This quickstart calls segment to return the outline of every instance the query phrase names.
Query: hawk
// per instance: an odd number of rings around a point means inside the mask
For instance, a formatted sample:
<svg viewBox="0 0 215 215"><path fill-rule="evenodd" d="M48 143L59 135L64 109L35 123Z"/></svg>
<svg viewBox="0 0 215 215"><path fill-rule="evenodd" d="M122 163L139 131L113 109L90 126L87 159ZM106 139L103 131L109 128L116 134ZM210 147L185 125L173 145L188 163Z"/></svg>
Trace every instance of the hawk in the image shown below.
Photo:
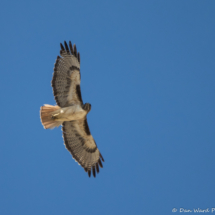
<svg viewBox="0 0 215 215"><path fill-rule="evenodd" d="M104 162L103 158L97 147L96 143L90 132L89 127L87 121L87 115L91 109L91 104L87 103L83 103L81 94L80 85L80 55L78 51L77 53L76 45L72 45L71 40L68 46L65 40L64 42L64 46L60 43L61 50L60 51L60 56L57 56L56 63L55 63L53 76L51 84L52 84L53 92L57 104L56 106L48 105L47 104L41 107L40 112L40 117L42 124L45 129L51 129L58 126L62 125L62 129L64 142L66 149L71 153L73 158L83 167L90 177L92 172L94 177L96 176L96 172L99 173L99 165L102 169L102 161Z"/></svg>

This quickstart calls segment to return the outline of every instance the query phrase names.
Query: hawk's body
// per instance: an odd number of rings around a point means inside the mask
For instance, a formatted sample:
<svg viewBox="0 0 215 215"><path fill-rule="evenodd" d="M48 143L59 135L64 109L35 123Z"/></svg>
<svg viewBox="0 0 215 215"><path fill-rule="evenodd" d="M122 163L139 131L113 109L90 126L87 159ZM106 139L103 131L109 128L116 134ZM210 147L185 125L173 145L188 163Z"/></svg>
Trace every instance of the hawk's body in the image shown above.
<svg viewBox="0 0 215 215"><path fill-rule="evenodd" d="M70 151L74 159L87 171L90 177L92 170L94 177L99 171L99 166L102 167L101 159L103 162L104 160L98 149L89 129L86 116L91 109L91 105L89 103L83 104L80 88L80 55L81 54L77 53L76 46L72 46L71 42L69 42L69 49L66 42L64 42L65 48L61 43L61 49L60 53L61 57L58 56L55 64L53 77L52 82L53 91L57 105L57 106L48 105L44 105L41 109L40 113L42 123L45 129L52 128L56 127L62 124L63 135L66 148Z"/></svg>
<svg viewBox="0 0 215 215"><path fill-rule="evenodd" d="M87 115L87 111L83 109L80 105L74 105L72 106L61 108L53 112L52 115L55 121L62 121L60 122L67 121L78 120L82 119Z"/></svg>

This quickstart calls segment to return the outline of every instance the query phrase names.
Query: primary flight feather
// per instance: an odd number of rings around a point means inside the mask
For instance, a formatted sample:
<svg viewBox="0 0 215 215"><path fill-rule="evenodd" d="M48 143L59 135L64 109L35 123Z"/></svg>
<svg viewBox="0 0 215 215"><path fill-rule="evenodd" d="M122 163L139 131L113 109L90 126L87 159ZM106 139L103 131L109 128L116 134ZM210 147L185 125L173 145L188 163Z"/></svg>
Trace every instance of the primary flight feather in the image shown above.
<svg viewBox="0 0 215 215"><path fill-rule="evenodd" d="M87 121L87 115L91 109L91 104L87 103L83 104L80 87L80 55L76 48L75 44L72 46L71 42L69 42L69 47L64 40L64 46L61 44L60 56L58 56L55 64L52 82L53 93L57 104L56 106L49 105L45 105L41 107L40 112L40 116L42 124L45 129L51 129L60 125L62 125L63 136L65 145L68 150L72 155L75 160L83 167L90 177L92 172L95 178L96 172L99 173L99 166L103 168L102 162L104 160L101 154L98 149L96 144L90 132Z"/></svg>

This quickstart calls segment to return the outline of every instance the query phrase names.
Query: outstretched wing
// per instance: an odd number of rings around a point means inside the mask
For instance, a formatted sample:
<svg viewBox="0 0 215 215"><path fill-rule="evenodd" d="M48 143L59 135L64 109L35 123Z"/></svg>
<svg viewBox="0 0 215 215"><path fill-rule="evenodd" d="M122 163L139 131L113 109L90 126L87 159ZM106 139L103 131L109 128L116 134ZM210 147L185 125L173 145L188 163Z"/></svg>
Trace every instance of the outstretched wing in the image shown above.
<svg viewBox="0 0 215 215"><path fill-rule="evenodd" d="M69 48L66 42L64 40L64 46L60 43L61 49L60 53L61 57L59 56L58 56L55 64L53 77L52 81L53 93L55 97L56 102L58 106L63 107L71 106L73 104L83 104L81 95L80 86L80 54L78 53L75 44L74 44L73 48L70 40L69 44Z"/></svg>
<svg viewBox="0 0 215 215"><path fill-rule="evenodd" d="M67 121L63 122L63 126L62 127L64 142L66 147L70 152L75 160L84 168L86 172L88 172L89 178L91 175L91 171L92 171L95 178L96 174L96 170L98 174L99 172L99 166L103 167L101 160L104 162L104 160L101 154L98 149L96 144L91 134L88 125L86 117L85 119L72 121Z"/></svg>

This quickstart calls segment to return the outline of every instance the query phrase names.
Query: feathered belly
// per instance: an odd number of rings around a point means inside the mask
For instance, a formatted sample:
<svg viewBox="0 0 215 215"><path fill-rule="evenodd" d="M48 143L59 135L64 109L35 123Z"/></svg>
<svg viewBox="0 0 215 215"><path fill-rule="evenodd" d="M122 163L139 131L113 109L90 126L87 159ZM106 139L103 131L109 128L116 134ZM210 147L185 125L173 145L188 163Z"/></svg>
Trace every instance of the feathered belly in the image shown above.
<svg viewBox="0 0 215 215"><path fill-rule="evenodd" d="M61 108L58 110L54 112L53 113L52 115L55 121L65 121L78 120L84 118L86 116L87 112L80 107L82 106L76 105L72 106L63 108Z"/></svg>

